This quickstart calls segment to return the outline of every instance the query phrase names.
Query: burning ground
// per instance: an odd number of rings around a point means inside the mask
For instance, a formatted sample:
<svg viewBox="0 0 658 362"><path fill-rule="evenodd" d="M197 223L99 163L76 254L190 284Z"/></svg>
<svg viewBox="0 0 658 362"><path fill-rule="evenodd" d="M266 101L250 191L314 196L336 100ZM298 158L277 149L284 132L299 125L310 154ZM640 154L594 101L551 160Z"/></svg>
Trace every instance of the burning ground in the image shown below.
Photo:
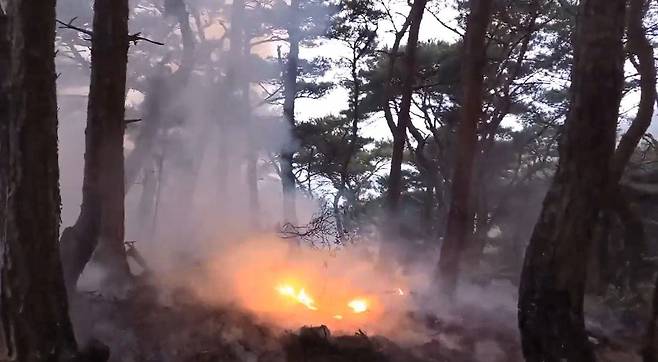
<svg viewBox="0 0 658 362"><path fill-rule="evenodd" d="M111 361L404 361L521 361L513 299L511 286L495 283L486 288L464 285L454 302L429 297L434 292L428 283L427 269L420 267L396 270L379 266L373 253L377 250L367 242L334 250L301 247L271 235L262 234L242 240L208 253L173 270L150 270L142 273L127 296L115 297L104 296L90 291L73 298L71 309L81 343L95 338L108 345L112 352ZM611 345L603 335L595 337L603 361L626 356L629 346Z"/></svg>
<svg viewBox="0 0 658 362"><path fill-rule="evenodd" d="M438 317L419 305L423 300L412 277L377 267L366 246L332 250L293 247L288 241L264 235L237 243L235 248L209 255L175 274L145 273L137 281L137 285L126 298L110 298L90 292L75 298L72 307L75 323L83 341L94 337L109 345L115 361L460 361L511 361L519 357L514 325L493 324L491 320L485 321L485 311L451 311L450 316Z"/></svg>
<svg viewBox="0 0 658 362"><path fill-rule="evenodd" d="M392 324L397 314L408 301L404 291L409 289L409 280L400 274L377 268L374 257L366 246L356 246L334 250L294 246L289 240L282 240L272 236L262 235L239 242L208 257L201 268L201 273L195 271L189 277L178 275L179 280L172 282L190 285L201 299L212 304L236 304L272 323L289 329L307 324L328 326L332 329L345 330L384 328L390 327L381 321L385 314ZM221 292L212 286L222 286Z"/></svg>

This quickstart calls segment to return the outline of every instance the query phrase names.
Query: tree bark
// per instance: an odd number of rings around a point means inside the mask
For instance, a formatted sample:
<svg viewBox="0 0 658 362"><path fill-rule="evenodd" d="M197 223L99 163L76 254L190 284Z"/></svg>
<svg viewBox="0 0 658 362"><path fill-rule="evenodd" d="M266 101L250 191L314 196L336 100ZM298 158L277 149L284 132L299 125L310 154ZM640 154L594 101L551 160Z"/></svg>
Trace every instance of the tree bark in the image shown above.
<svg viewBox="0 0 658 362"><path fill-rule="evenodd" d="M260 226L260 206L258 182L259 178L258 171L258 158L259 150L254 138L254 128L251 110L250 99L250 85L247 79L243 79L241 83L242 93L242 102L245 112L246 146L246 182L248 190L249 214L252 226L258 229ZM248 39L244 41L244 56L245 62L251 53Z"/></svg>
<svg viewBox="0 0 658 362"><path fill-rule="evenodd" d="M0 3L0 230L6 230L6 192L8 183L9 155L8 149L9 143L8 137L9 113L9 94L10 88L9 79L10 73L9 69L10 65L10 45L8 31L8 18ZM3 328L0 328L0 358L6 357L7 353L5 346L5 337ZM0 298L0 317L2 316L1 311L2 307ZM5 242L0 236L0 245ZM2 283L0 280L0 289Z"/></svg>
<svg viewBox="0 0 658 362"><path fill-rule="evenodd" d="M624 285L629 287L630 291L637 293L637 283L641 278L643 255L646 249L645 241L646 237L642 219L635 211L627 198L624 196L618 186L617 190L609 196L611 203L611 210L618 216L623 228L623 255L622 259L623 277Z"/></svg>
<svg viewBox="0 0 658 362"><path fill-rule="evenodd" d="M137 220L140 226L138 236L138 240L151 240L153 235L155 206L156 196L156 191L158 187L158 181L156 174L155 164L148 167L144 167L142 184L143 186L138 206L138 211Z"/></svg>
<svg viewBox="0 0 658 362"><path fill-rule="evenodd" d="M354 44L352 50L352 58L350 61L350 70L352 85L350 97L351 117L351 122L349 130L345 134L348 143L346 152L341 163L340 174L340 182L337 188L337 192L334 198L333 206L334 208L334 216L336 220L337 232L339 240L343 239L346 230L342 216L339 212L339 203L342 197L346 194L349 178L350 164L357 151L358 141L359 122L361 119L360 105L361 89L361 85L358 72L358 63L362 57L366 55L366 51L374 39L374 35L369 37L362 49L358 49L358 45ZM347 203L348 208L351 203Z"/></svg>
<svg viewBox="0 0 658 362"><path fill-rule="evenodd" d="M3 138L0 141L0 170L7 170L9 162L8 157L8 139L7 127L9 123L9 98L10 84L9 80L10 74L10 41L8 31L8 18L0 3L0 134ZM4 172L0 174L0 190L6 190L7 180ZM5 220L5 213L0 210L0 230L4 230ZM0 205L5 205L7 196L5 192L0 192Z"/></svg>
<svg viewBox="0 0 658 362"><path fill-rule="evenodd" d="M223 122L219 124L218 133L217 176L217 196L219 203L219 208L223 213L225 205L223 201L227 199L228 180L229 162L230 161L229 152L230 147L229 144L230 140L229 133L229 127ZM227 97L225 93L223 97Z"/></svg>
<svg viewBox="0 0 658 362"><path fill-rule="evenodd" d="M658 276L655 282L652 303L652 310L645 338L643 351L642 349L643 362L654 362L658 361Z"/></svg>
<svg viewBox="0 0 658 362"><path fill-rule="evenodd" d="M593 236L593 243L591 247L591 257L588 263L588 282L590 291L598 295L603 296L606 292L612 278L609 247L613 222L611 213L603 209L599 216L597 224L594 229Z"/></svg>
<svg viewBox="0 0 658 362"><path fill-rule="evenodd" d="M427 157L426 153L427 145L427 141L411 121L408 128L410 133L416 141L417 145L413 152L419 171L425 187L422 210L421 216L422 225L425 225L423 230L427 236L432 235L433 229L434 207L436 204L435 190L438 190L438 181L439 177L438 173L439 167L438 163Z"/></svg>
<svg viewBox="0 0 658 362"><path fill-rule="evenodd" d="M586 275L586 263L595 222L602 206L600 196L606 191L610 174L609 167L613 155L623 79L624 58L622 40L624 30L625 0L586 0L581 2L577 29L572 76L570 110L566 120L559 149L560 157L556 173L543 204L543 208L526 251L520 285L518 310L523 352L527 361L594 361L595 357L587 339L584 320L583 304Z"/></svg>
<svg viewBox="0 0 658 362"><path fill-rule="evenodd" d="M259 216L260 212L258 182L258 171L257 167L258 159L258 151L255 147L250 100L250 82L248 77L244 70L244 66L251 55L251 38L244 24L245 4L243 0L235 0L232 7L233 11L231 21L231 57L233 78L235 77L236 88L239 93L239 99L236 100L239 105L236 117L240 119L244 133L245 141L244 146L246 166L245 181L247 186L248 198L248 207L249 219L253 227L258 228L260 223Z"/></svg>
<svg viewBox="0 0 658 362"><path fill-rule="evenodd" d="M83 198L80 214L74 226L66 229L62 235L62 245L61 254L67 288L73 292L78 279L100 242L99 253L100 260L106 267L109 279L113 283L126 281L130 274L125 254L124 241L124 164L123 149L127 55L129 43L128 34L128 0L95 0L94 5L94 13L91 62L92 66L85 136L85 161L83 181Z"/></svg>
<svg viewBox="0 0 658 362"><path fill-rule="evenodd" d="M457 148L454 173L452 180L452 194L448 216L446 234L441 249L441 253L438 268L438 278L442 291L450 296L454 294L456 287L461 256L466 244L466 237L472 233L472 212L470 205L473 166L477 142L477 127L482 111L483 87L483 74L486 63L486 52L485 39L488 25L491 17L492 0L470 0L470 12L463 47L462 81L463 87L463 97L460 122L457 131Z"/></svg>
<svg viewBox="0 0 658 362"><path fill-rule="evenodd" d="M627 132L623 135L615 151L610 169L609 191L604 194L605 206L599 224L604 224L615 215L619 217L624 229L624 258L627 265L624 275L630 278L626 281L633 288L636 281L632 272L640 268L641 256L646 249L646 243L644 229L641 219L634 211L623 193L619 184L625 169L639 143L646 132L651 123L657 98L656 83L656 72L653 48L646 34L646 30L643 25L643 20L646 10L646 0L631 0L628 9L627 35L628 39L627 46L631 57L637 57L632 62L640 76L640 100L637 113ZM599 281L598 289L602 290L607 287L608 279L600 277L608 272L605 264L592 260L592 264L598 264L598 268L594 269L593 281ZM595 234L594 241L598 250L607 250L608 239L607 234Z"/></svg>
<svg viewBox="0 0 658 362"><path fill-rule="evenodd" d="M524 32L520 36L520 43L511 40L506 46L511 46L507 59L502 60L503 64L512 64L506 66L507 73L500 85L500 95L496 95L491 102L495 107L487 122L482 120L481 124L483 129L475 154L475 158L472 171L475 179L472 184L471 195L471 204L476 206L477 212L469 212L467 224L475 223L469 218L477 213L477 221L474 234L467 234L465 240L468 257L469 265L476 265L480 261L485 244L488 224L487 181L493 171L488 165L492 156L492 152L502 122L511 111L514 97L514 82L520 75L534 34L537 30L536 22L540 14L540 1L533 0L529 18L523 25ZM518 46L518 52L513 59L512 52ZM494 82L499 82L497 78ZM494 87L499 85L495 83Z"/></svg>
<svg viewBox="0 0 658 362"><path fill-rule="evenodd" d="M290 132L294 135L296 125L295 114L295 102L297 95L297 83L299 56L299 44L301 39L298 19L299 11L299 0L291 0L289 9L287 29L290 49L287 58L286 67L283 74L284 78L283 84L284 92L283 114L290 127ZM294 137L281 151L280 158L281 177L283 194L283 204L284 222L296 223L297 219L295 200L295 195L296 183L293 171L293 160L296 148Z"/></svg>
<svg viewBox="0 0 658 362"><path fill-rule="evenodd" d="M395 240L399 231L397 216L399 209L399 203L401 195L401 171L402 155L398 155L393 152L391 163L391 172L389 173L388 188L386 194L386 202L390 219L384 227L387 238L383 239L382 248L383 256L387 255L388 243ZM384 90L385 98L381 106L388 126L394 139L394 144L398 133L398 128L394 120L391 108L391 104L394 99L395 94L393 80L395 73L396 67L401 41L409 28L414 11L413 6L404 22L395 35L395 39L388 55L388 71ZM390 259L390 257L380 257L380 263L384 269L390 263L385 259ZM396 166L399 162L400 167ZM396 149L395 145L392 149Z"/></svg>
<svg viewBox="0 0 658 362"><path fill-rule="evenodd" d="M632 288L636 280L632 272L640 269L641 257L646 248L644 228L640 217L636 214L623 194L619 185L623 173L638 145L651 123L657 98L656 83L656 71L653 48L646 34L646 30L643 25L643 20L646 10L646 0L631 0L628 9L629 13L627 29L628 48L632 56L636 56L638 61L634 63L640 76L640 100L637 113L627 132L622 136L613 156L611 169L610 192L608 192L609 209L618 216L624 227L624 248L629 274L628 281Z"/></svg>
<svg viewBox="0 0 658 362"><path fill-rule="evenodd" d="M470 265L477 266L481 260L487 244L488 236L488 232L491 224L490 215L490 210L488 196L486 192L481 192L487 189L481 184L477 185L473 185L471 191L473 193L470 198L470 202L474 211L469 216L474 214L474 221L468 220L467 224L473 225L474 232L465 236L465 253L464 262ZM477 180L474 182L478 183L482 180Z"/></svg>
<svg viewBox="0 0 658 362"><path fill-rule="evenodd" d="M392 217L396 217L399 211L399 206L402 188L402 179L401 168L403 160L404 147L406 142L406 132L411 120L411 115L410 110L412 101L414 84L416 80L416 56L418 45L418 41L420 26L427 2L427 0L415 0L412 5L408 18L409 33L404 55L405 63L405 71L406 75L403 79L402 88L402 95L397 125L392 129L393 135L393 148L388 182L387 199L388 208ZM395 66L391 63L391 67Z"/></svg>
<svg viewBox="0 0 658 362"><path fill-rule="evenodd" d="M646 132L651 123L657 96L656 83L656 72L653 47L646 35L646 30L643 25L644 11L646 0L631 0L629 8L628 35L628 48L631 54L637 57L637 70L640 75L640 86L641 94L637 113L627 132L623 135L615 151L612 162L612 174L611 181L616 185L619 181L638 144Z"/></svg>
<svg viewBox="0 0 658 362"><path fill-rule="evenodd" d="M253 123L251 118L252 116L249 107L249 86L248 84L243 87L243 102L244 102L248 112L246 115L247 119L245 123L246 131L246 148L246 182L248 191L249 215L252 225L256 228L260 228L260 206L258 182L259 178L258 171L258 151L254 138Z"/></svg>
<svg viewBox="0 0 658 362"><path fill-rule="evenodd" d="M57 136L56 76L54 59L55 21L55 0L11 0L8 4L11 91L8 116L2 123L0 138L3 161L0 165L4 198L1 210L5 217L0 240L1 259L0 264L0 314L3 330L4 343L10 360L30 362L45 361L71 361L75 358L77 346L69 317L66 293L58 251L60 205ZM4 53L2 62L8 62Z"/></svg>
<svg viewBox="0 0 658 362"><path fill-rule="evenodd" d="M99 162L100 174L98 180L101 204L99 238L100 261L105 265L108 276L107 281L114 285L118 286L128 281L130 276L124 244L125 221L124 193L125 187L123 143L125 124L125 105L127 58L129 44L128 37L128 25L129 5L127 0L96 0L94 4L94 35L92 41L92 70L88 111L88 118L91 123L100 125L103 134L99 138Z"/></svg>

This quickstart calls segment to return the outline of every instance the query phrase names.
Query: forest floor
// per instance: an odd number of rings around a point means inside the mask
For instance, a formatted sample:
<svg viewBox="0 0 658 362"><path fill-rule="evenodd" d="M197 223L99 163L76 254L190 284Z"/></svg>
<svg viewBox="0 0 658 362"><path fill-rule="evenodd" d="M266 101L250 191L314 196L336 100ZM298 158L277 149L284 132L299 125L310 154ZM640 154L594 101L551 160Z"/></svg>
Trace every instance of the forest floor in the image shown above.
<svg viewBox="0 0 658 362"><path fill-rule="evenodd" d="M71 301L72 316L81 345L92 336L110 347L111 353L110 361L169 361L176 362L201 361L242 362L472 362L509 362L522 361L518 335L514 322L500 323L501 315L467 308L452 311L449 318L409 312L408 319L426 331L427 341L415 345L397 343L385 336L368 335L367 331L356 330L353 334L335 335L325 326L301 326L297 331L286 330L262 323L254 316L237 308L212 306L202 303L191 293L183 289L178 289L170 293L165 303L160 291L145 281L140 281L138 286L124 299L107 298L96 293L81 293ZM591 339L601 361L640 361L637 352L641 327L634 332L605 327L604 322L594 325Z"/></svg>

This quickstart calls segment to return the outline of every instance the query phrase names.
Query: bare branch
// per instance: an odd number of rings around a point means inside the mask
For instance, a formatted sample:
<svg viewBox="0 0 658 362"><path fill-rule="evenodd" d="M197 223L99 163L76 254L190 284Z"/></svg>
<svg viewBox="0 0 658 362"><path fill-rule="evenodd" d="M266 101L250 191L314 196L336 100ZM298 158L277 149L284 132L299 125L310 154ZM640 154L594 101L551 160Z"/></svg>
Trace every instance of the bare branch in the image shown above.
<svg viewBox="0 0 658 362"><path fill-rule="evenodd" d="M78 27L72 24L78 19L76 18L78 17L73 17L68 23L58 20L55 21L59 24L60 24L59 28L62 29L70 29L75 30L81 33L88 35L89 37L93 37L93 33L91 30Z"/></svg>
<svg viewBox="0 0 658 362"><path fill-rule="evenodd" d="M83 28L73 25L73 24L78 17L74 17L67 23L57 19L56 22L61 25L58 27L61 29L69 29L77 31L86 35L90 37L88 41L93 37L93 33L91 30ZM133 34L128 35L128 41L135 44L139 41L145 41L154 44L163 46L165 44L161 42L155 41L141 36L141 32Z"/></svg>
<svg viewBox="0 0 658 362"><path fill-rule="evenodd" d="M455 28L450 26L440 19L440 17L435 12L428 8L426 10L432 15L437 22L445 28L456 34L461 38L465 37L464 36L464 32L463 30L461 31Z"/></svg>
<svg viewBox="0 0 658 362"><path fill-rule="evenodd" d="M276 35L267 38L252 42L249 44L251 48L252 47L263 44L272 42L283 41L288 41L288 38L277 36Z"/></svg>
<svg viewBox="0 0 658 362"><path fill-rule="evenodd" d="M133 42L135 45L139 41L144 41L157 45L164 46L165 44L161 42L156 41L143 37L142 37L140 32L137 33L129 35L128 40L129 38L129 42Z"/></svg>
<svg viewBox="0 0 658 362"><path fill-rule="evenodd" d="M353 236L344 231L339 233L337 227L335 216L332 210L327 205L323 205L321 209L315 214L307 224L303 225L295 225L288 222L281 226L279 233L282 238L287 239L297 239L306 242L315 247L328 247L344 245L346 241L352 240Z"/></svg>

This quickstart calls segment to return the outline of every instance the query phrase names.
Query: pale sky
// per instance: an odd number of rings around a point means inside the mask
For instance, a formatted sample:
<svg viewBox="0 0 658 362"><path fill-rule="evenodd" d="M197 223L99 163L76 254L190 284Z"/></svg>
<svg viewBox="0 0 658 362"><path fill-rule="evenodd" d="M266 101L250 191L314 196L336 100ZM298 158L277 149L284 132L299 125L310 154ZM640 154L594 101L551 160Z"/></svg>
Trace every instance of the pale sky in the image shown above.
<svg viewBox="0 0 658 362"><path fill-rule="evenodd" d="M320 100L306 99L298 100L296 104L296 116L302 120L336 114L347 107L349 94L345 88L337 87ZM447 29L436 20L431 14L426 12L422 22L419 37L420 41L439 40L447 42L454 42L458 40L457 34ZM335 40L325 42L320 46L313 48L300 48L300 56L304 58L313 58L319 56L330 57L338 61L341 57L349 57L350 53L346 46ZM379 140L391 138L390 132L382 117L361 124L361 134ZM379 31L381 35L378 40L381 45L391 46L394 40L393 29L388 19L384 19L380 24ZM457 15L456 9L443 5L440 10L435 7L430 9L438 14L443 22L452 27L457 27L455 19ZM404 20L409 8L405 1L397 6L400 8L393 10L399 13L396 20L399 26ZM338 82L348 76L347 69L339 69L330 73L326 78Z"/></svg>
<svg viewBox="0 0 658 362"><path fill-rule="evenodd" d="M348 91L343 88L337 87L320 100L304 99L297 101L297 117L301 120L338 113L346 107L348 100ZM432 14L426 12L421 23L420 41L439 40L451 43L457 41L459 36L439 23ZM300 52L302 57L309 58L320 56L330 56L336 60L350 55L348 49L337 41L332 41L315 48L302 48ZM360 134L380 140L385 139L391 139L390 131L380 115L362 124ZM456 28L460 30L456 20L458 13L453 5L442 5L440 9L436 7L430 9L440 17L441 21L452 28ZM621 114L632 119L634 117L639 99L639 90L627 94L622 101L620 109ZM394 40L389 20L385 18L380 25L380 43L390 46ZM348 76L347 69L342 69L331 73L327 78L338 81ZM511 114L504 120L503 125L513 127L518 125ZM397 12L405 15L408 11L406 1L398 6ZM652 122L651 126L648 131L654 135L658 134L658 122ZM621 121L619 127L622 132L629 127L629 121ZM628 75L636 72L629 63L626 70ZM398 26L404 19L401 14L398 18ZM654 121L658 115L654 114Z"/></svg>

